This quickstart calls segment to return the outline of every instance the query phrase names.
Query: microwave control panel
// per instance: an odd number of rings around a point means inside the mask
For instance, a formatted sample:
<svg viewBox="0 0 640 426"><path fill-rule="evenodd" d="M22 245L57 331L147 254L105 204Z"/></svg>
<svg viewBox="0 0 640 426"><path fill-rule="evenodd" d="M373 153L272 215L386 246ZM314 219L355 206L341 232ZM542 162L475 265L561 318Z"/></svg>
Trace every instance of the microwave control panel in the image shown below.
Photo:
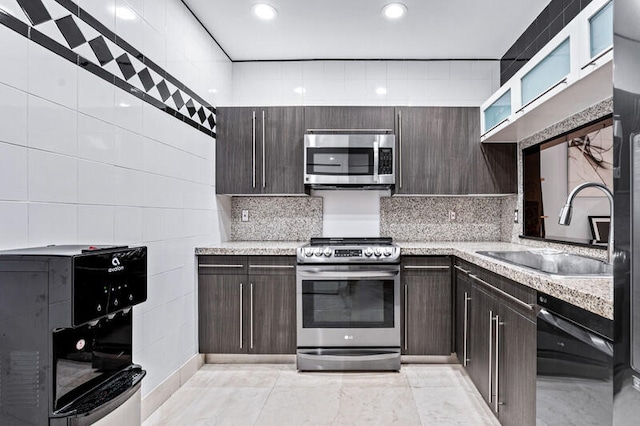
<svg viewBox="0 0 640 426"><path fill-rule="evenodd" d="M392 148L379 148L379 159L378 174L383 175L388 175L393 174L393 152Z"/></svg>

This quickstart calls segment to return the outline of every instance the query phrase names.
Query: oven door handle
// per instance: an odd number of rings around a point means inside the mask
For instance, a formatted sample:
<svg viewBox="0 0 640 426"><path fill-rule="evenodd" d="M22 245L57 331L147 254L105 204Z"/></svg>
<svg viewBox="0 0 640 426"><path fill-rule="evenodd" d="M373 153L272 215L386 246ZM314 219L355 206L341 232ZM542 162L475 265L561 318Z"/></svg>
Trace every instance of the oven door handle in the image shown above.
<svg viewBox="0 0 640 426"><path fill-rule="evenodd" d="M348 279L352 278L375 279L384 279L397 276L400 272L397 270L361 271L328 271L318 268L314 269L306 269L303 271L298 270L298 276L303 279L308 277L311 278L333 278Z"/></svg>

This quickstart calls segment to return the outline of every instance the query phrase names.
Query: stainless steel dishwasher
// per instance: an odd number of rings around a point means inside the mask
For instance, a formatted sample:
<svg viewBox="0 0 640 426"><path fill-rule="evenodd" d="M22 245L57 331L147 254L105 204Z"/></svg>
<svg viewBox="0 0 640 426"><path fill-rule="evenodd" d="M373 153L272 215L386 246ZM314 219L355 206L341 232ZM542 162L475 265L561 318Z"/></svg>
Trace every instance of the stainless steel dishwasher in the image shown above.
<svg viewBox="0 0 640 426"><path fill-rule="evenodd" d="M613 365L613 321L546 294L538 292L537 302L540 308L537 318L537 375L536 398L536 425L612 425L613 393L612 369Z"/></svg>

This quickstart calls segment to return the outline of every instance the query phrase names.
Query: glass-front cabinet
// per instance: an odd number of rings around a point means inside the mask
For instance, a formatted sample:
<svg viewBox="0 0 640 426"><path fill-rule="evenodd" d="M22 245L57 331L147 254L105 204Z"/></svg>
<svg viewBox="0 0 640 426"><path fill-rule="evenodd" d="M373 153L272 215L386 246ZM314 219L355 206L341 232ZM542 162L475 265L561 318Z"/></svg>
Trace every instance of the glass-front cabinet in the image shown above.
<svg viewBox="0 0 640 426"><path fill-rule="evenodd" d="M613 5L611 0L604 6L598 12L589 19L589 27L590 57L594 58L613 47Z"/></svg>
<svg viewBox="0 0 640 426"><path fill-rule="evenodd" d="M528 72L521 78L522 102L523 106L527 105L551 88L563 81L570 74L570 39L568 38L563 41L546 56L541 60Z"/></svg>
<svg viewBox="0 0 640 426"><path fill-rule="evenodd" d="M613 29L612 0L593 0L587 6L502 86L481 105L481 142L516 142L570 115L611 96L605 89L610 89L612 69L612 51ZM568 111L567 106L579 108L575 111Z"/></svg>
<svg viewBox="0 0 640 426"><path fill-rule="evenodd" d="M488 130L496 126L508 118L511 113L511 91L509 89L483 111L485 126Z"/></svg>

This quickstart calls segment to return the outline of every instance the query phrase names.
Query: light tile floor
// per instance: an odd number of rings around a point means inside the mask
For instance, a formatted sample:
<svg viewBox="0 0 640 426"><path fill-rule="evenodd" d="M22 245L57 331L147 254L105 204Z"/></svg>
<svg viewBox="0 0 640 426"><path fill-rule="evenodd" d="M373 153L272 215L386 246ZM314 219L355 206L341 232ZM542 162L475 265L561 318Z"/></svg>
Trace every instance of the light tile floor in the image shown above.
<svg viewBox="0 0 640 426"><path fill-rule="evenodd" d="M460 365L442 364L415 364L403 365L400 372L320 372L298 373L293 365L279 364L207 364L202 368L144 422L144 426L169 425L389 425L499 425Z"/></svg>

